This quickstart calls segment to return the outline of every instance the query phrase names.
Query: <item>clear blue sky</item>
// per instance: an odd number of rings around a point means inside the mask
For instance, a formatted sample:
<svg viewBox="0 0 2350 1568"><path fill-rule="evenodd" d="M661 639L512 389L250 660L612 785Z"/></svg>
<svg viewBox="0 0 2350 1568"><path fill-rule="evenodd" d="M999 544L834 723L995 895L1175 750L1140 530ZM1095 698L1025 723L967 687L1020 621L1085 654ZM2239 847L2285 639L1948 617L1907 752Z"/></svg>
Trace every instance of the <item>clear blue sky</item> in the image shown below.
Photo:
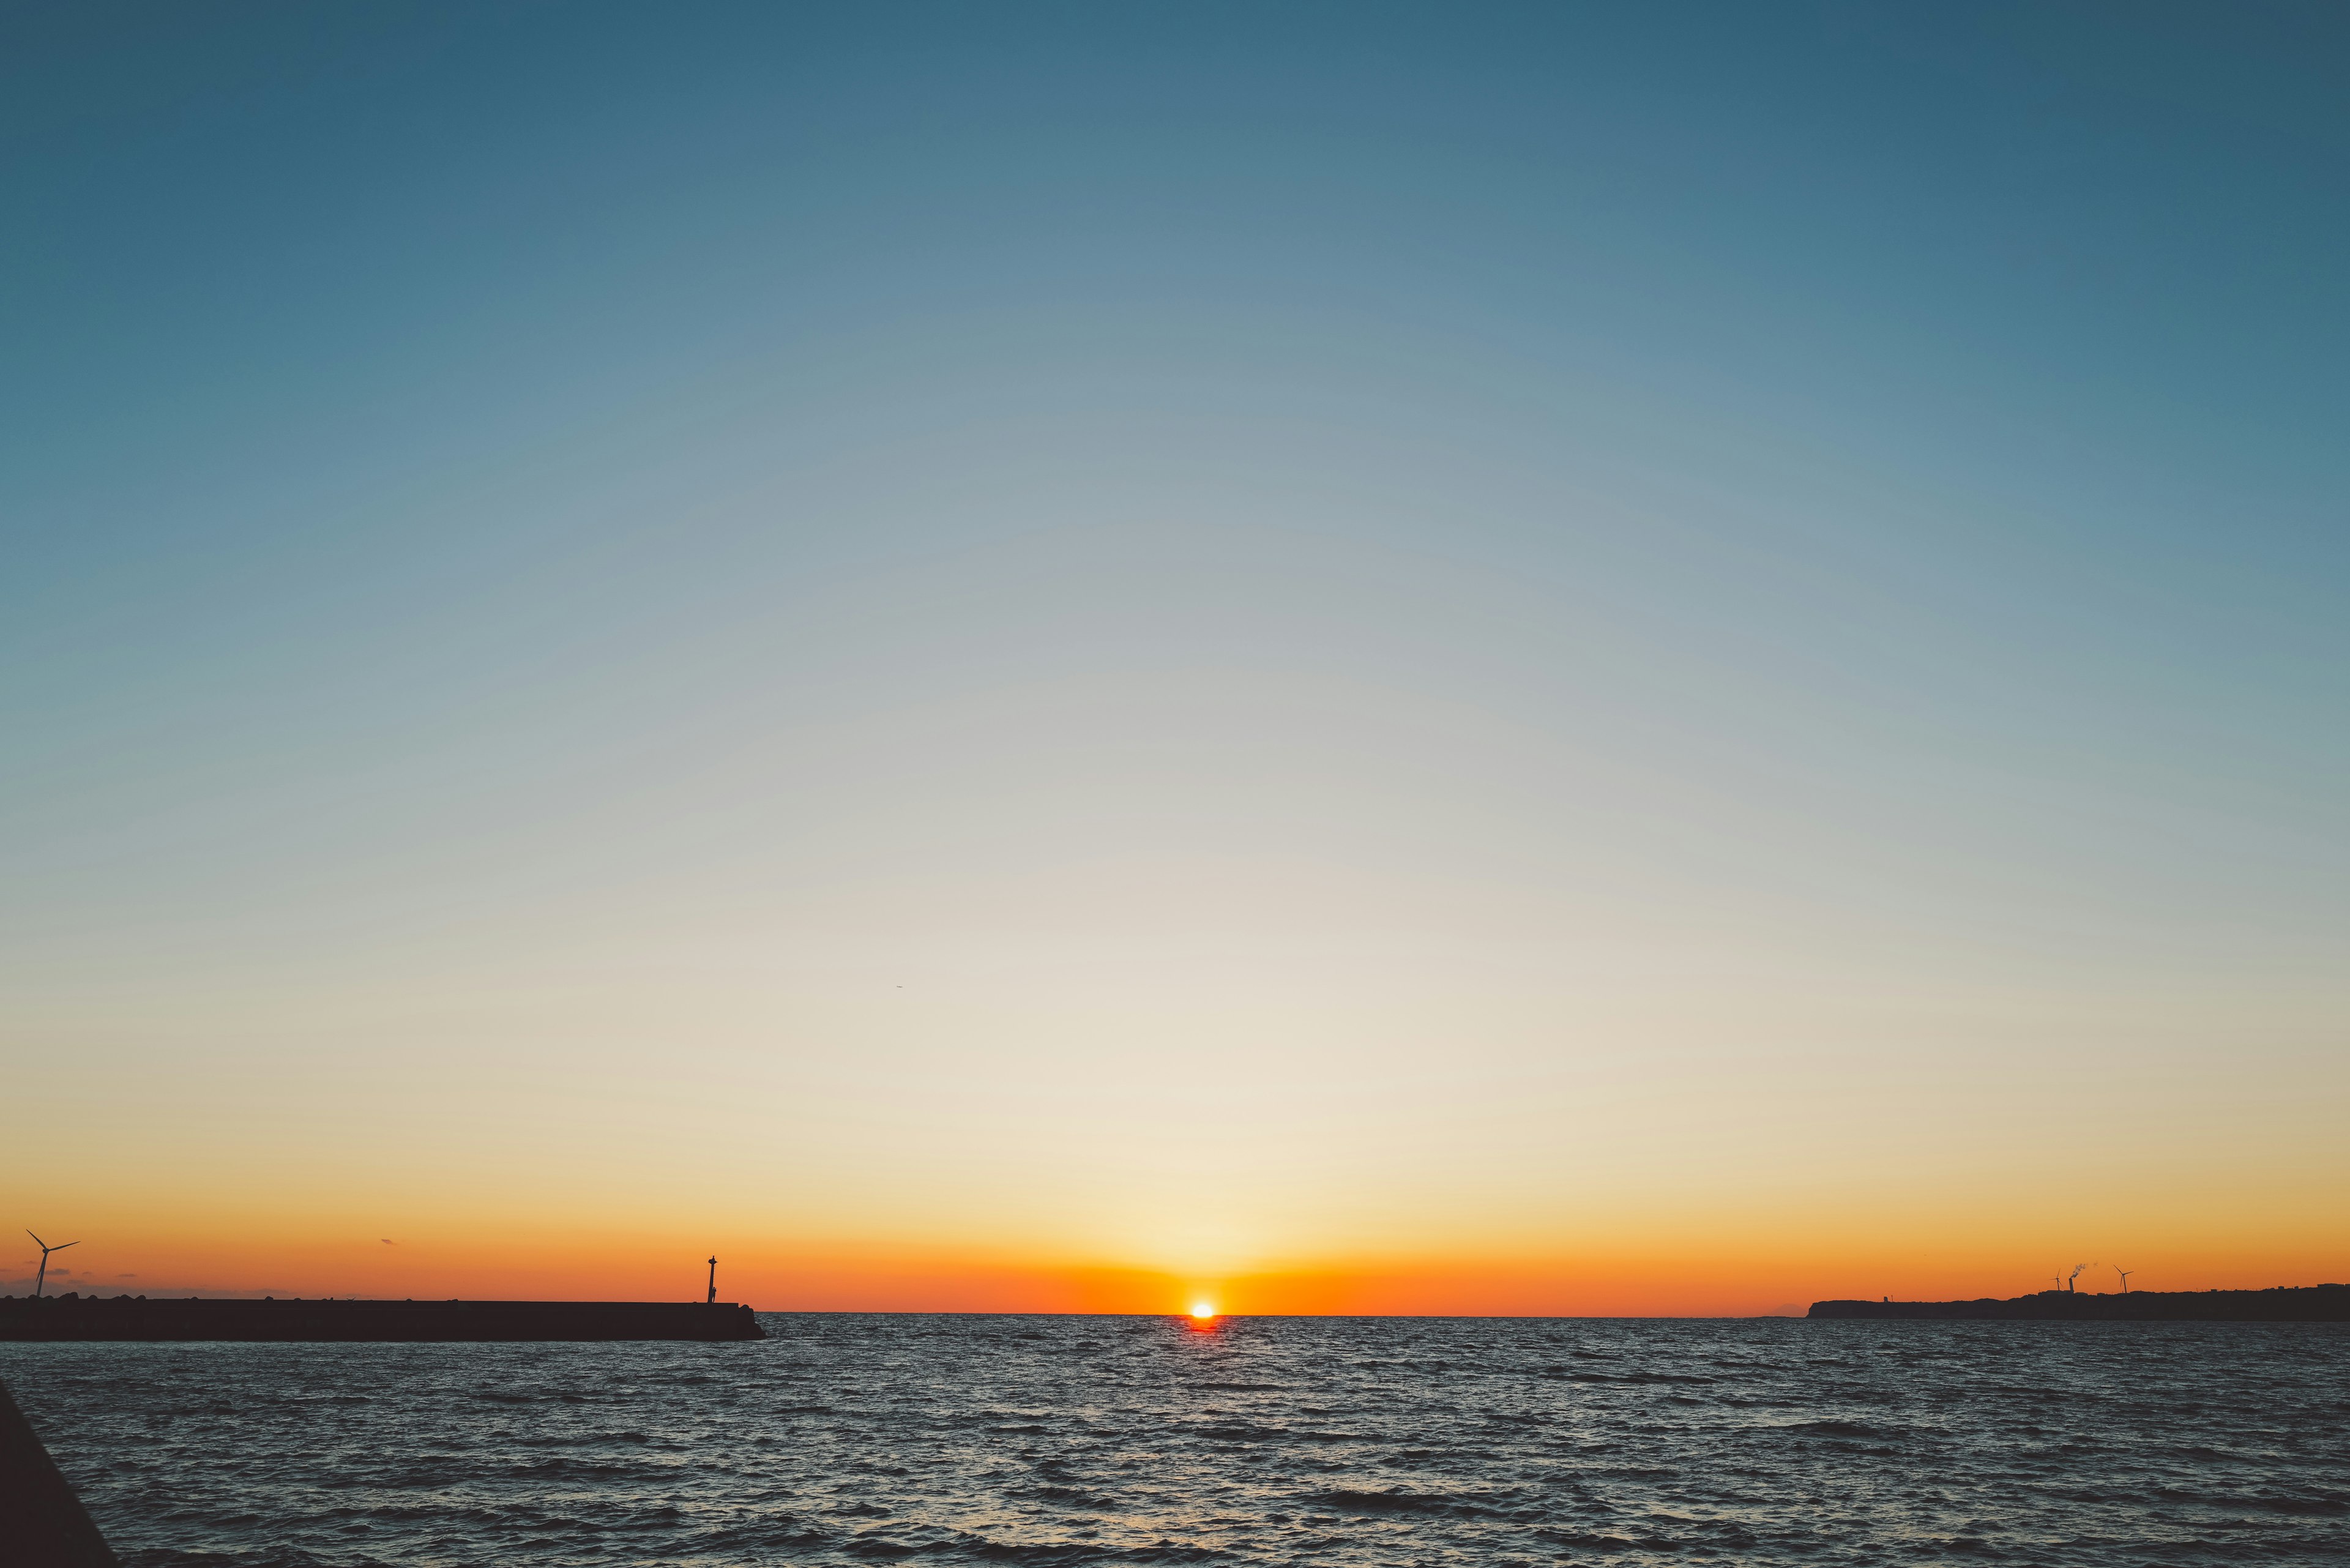
<svg viewBox="0 0 2350 1568"><path fill-rule="evenodd" d="M972 1119L1033 1152L993 1167L1006 1244L1224 1274L1377 1228L1280 1160L1299 1146L1387 1173L1383 1215L1498 1213L1497 1249L1604 1228L1607 1202L1689 1216L1742 1184L1826 1180L1785 1144L1904 1126L1947 1156L1938 1203L1986 1145L2064 1148L2119 1118L2191 1189L2201 1133L2254 1207L2343 1173L2272 1152L2343 1110L2350 1000L2350 14L2336 6L213 6L16 8L0 38L0 1046L61 1131L17 1147L28 1170L106 1126L190 1172L218 1137L304 1150L349 1192L399 1210L391 1119L472 1147L448 1095L478 1089L555 1144L654 1102L652 1148L691 1148L705 1113L736 1116L742 1169L809 1197L785 1230L925 1235L964 1199ZM1555 1135L1586 1120L1662 1137L1737 1123L1721 1084L1767 1085L1785 1137L1737 1135L1685 1190L1597 1199ZM835 1192L810 1172L902 1117L959 1156ZM1262 1094L1162 1104L1147 1065L1176 1038L1257 1076ZM1250 1173L1180 1240L1160 1188L1202 1162ZM733 1064L649 1103L632 1064L657 1048ZM265 1182L220 1176L220 1210L271 1214ZM577 1103L527 1099L549 1060L577 1064ZM1333 1075L1361 1087L1325 1121L1303 1107Z"/></svg>

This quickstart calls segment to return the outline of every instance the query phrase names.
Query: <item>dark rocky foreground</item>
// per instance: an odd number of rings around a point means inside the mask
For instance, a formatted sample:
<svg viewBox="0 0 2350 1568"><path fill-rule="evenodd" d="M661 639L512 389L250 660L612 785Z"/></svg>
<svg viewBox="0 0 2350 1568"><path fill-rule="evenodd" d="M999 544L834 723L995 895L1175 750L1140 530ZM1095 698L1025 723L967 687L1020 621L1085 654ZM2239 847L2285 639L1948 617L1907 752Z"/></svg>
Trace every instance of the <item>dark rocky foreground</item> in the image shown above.
<svg viewBox="0 0 2350 1568"><path fill-rule="evenodd" d="M2049 1291L2015 1298L1949 1302L1825 1301L1812 1304L1809 1318L1898 1319L1999 1319L2083 1321L2262 1321L2350 1322L2350 1284L2325 1284L2307 1287L2279 1287L2258 1291L2101 1293Z"/></svg>
<svg viewBox="0 0 2350 1568"><path fill-rule="evenodd" d="M69 1295L46 1298L0 1298L0 1341L470 1342L591 1341L741 1341L765 1337L750 1307L731 1303L542 1303L538 1302L88 1298Z"/></svg>
<svg viewBox="0 0 2350 1568"><path fill-rule="evenodd" d="M118 1561L91 1521L69 1483L64 1479L5 1386L0 1385L0 1559L22 1568L114 1568Z"/></svg>

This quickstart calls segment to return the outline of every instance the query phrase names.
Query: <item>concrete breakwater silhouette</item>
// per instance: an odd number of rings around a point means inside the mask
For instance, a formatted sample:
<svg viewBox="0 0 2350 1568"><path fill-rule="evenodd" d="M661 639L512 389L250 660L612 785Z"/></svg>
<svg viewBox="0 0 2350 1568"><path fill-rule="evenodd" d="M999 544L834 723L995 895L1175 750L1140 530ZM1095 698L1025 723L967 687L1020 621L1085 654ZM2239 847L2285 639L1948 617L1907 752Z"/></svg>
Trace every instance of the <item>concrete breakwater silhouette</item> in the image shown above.
<svg viewBox="0 0 2350 1568"><path fill-rule="evenodd" d="M2254 1290L2160 1293L2094 1293L2051 1290L2016 1298L1947 1302L1825 1301L1812 1303L1809 1318L1890 1319L1977 1319L2166 1322L2187 1321L2350 1322L2350 1283Z"/></svg>
<svg viewBox="0 0 2350 1568"><path fill-rule="evenodd" d="M765 1338L750 1306L730 1303L230 1299L68 1296L0 1298L0 1341L445 1342L741 1341Z"/></svg>

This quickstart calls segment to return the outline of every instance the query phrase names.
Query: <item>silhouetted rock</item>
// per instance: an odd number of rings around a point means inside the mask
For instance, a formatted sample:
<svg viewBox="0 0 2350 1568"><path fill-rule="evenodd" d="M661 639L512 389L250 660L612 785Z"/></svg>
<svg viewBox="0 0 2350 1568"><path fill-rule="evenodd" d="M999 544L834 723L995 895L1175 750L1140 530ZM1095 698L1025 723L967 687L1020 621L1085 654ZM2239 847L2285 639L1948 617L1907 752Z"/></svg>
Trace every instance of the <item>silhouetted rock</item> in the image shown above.
<svg viewBox="0 0 2350 1568"><path fill-rule="evenodd" d="M16 1568L116 1568L117 1560L4 1386L0 1386L0 1558Z"/></svg>

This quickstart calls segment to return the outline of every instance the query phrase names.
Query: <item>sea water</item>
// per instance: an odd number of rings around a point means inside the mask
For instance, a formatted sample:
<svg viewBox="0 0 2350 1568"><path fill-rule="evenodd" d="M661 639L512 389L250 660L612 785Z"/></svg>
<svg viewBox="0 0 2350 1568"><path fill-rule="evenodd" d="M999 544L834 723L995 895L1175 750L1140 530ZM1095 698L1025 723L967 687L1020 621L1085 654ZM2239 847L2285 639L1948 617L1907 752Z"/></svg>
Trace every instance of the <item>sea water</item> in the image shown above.
<svg viewBox="0 0 2350 1568"><path fill-rule="evenodd" d="M768 1314L764 1343L484 1345L0 1345L4 1378L130 1564L1013 1563L2338 1563L2350 1561L2350 1327L2336 1325L1412 1319L1225 1319L1208 1331L1150 1317Z"/></svg>

